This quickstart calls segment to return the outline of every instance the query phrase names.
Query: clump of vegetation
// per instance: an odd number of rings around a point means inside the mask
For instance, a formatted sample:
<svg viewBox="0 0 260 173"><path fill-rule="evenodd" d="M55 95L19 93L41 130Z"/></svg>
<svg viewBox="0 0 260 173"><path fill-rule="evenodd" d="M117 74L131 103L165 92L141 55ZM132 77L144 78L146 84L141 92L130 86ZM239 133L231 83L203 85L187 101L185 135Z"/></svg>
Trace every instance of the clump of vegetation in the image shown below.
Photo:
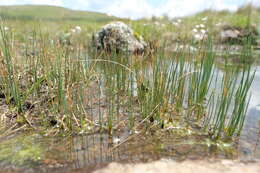
<svg viewBox="0 0 260 173"><path fill-rule="evenodd" d="M143 21L129 22L135 28L138 35L144 35L144 39L148 41L150 50L142 55L133 55L122 52L96 52L91 43L91 35L104 21L82 24L83 31L79 33L71 33L69 28L75 28L74 23L56 24L50 20L45 22L50 26L54 25L57 30L49 31L40 23L34 23L30 20L24 20L24 28L17 28L21 21L15 22L10 18L5 22L1 24L0 61L0 87L4 102L15 115L8 117L12 123L4 125L18 127L25 126L29 129L40 130L46 135L55 135L60 134L64 135L101 132L112 134L123 129L131 131L140 130L148 131L154 128L167 129L174 129L176 124L188 132L198 130L208 138L215 140L229 140L240 135L244 123L249 101L248 92L254 77L250 63L231 67L225 64L221 70L216 67L216 59L214 34L206 30L210 23L199 24L198 30L191 31L196 24L189 17L175 24L164 22L162 26L153 23L143 26ZM187 21L194 25L189 27L189 31L181 30L182 34L176 38L174 46L169 52L165 48L173 43L168 40L161 40L160 36L166 31L172 32L184 26ZM243 60L251 58L251 43L244 41L240 55ZM190 34L195 31L206 35L193 38ZM229 57L229 51L223 53L223 57ZM31 152L38 156L37 148ZM8 31L4 28L7 24L10 28Z"/></svg>

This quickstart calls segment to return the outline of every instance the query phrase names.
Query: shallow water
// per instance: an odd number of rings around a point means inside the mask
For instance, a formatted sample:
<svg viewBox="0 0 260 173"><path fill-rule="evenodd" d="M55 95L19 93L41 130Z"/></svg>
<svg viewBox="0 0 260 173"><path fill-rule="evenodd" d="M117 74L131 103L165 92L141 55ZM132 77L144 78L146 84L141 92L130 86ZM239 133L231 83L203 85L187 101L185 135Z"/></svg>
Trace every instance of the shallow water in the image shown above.
<svg viewBox="0 0 260 173"><path fill-rule="evenodd" d="M260 66L256 66L256 72L254 81L250 90L252 95L243 131L238 144L235 148L225 143L211 144L205 139L203 135L197 135L195 136L184 134L177 136L169 131L163 133L154 131L148 134L139 132L131 136L128 131L124 131L111 137L106 134L96 134L77 136L65 138L54 138L44 137L34 134L17 134L1 141L0 153L4 157L0 157L0 167L17 172L30 170L33 172L46 172L50 171L63 172L87 167L90 171L114 161L123 162L146 162L163 158L168 158L176 160L212 158L222 158L247 160L254 159L260 159ZM27 157L23 162L20 158Z"/></svg>
<svg viewBox="0 0 260 173"><path fill-rule="evenodd" d="M260 158L260 66L257 66L256 69L255 79L254 80L250 90L251 94L251 98L250 102L246 119L241 137L240 136L240 141L239 150L243 159L243 157L250 158Z"/></svg>

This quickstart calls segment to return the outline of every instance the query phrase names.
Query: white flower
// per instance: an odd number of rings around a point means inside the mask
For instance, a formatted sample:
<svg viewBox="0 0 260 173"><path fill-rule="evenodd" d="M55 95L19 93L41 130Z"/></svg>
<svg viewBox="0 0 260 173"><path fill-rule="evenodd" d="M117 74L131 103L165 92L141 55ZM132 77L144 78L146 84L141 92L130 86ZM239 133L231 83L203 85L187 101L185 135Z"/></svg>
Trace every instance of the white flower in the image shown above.
<svg viewBox="0 0 260 173"><path fill-rule="evenodd" d="M4 29L4 31L8 31L9 29L10 28L5 26Z"/></svg>
<svg viewBox="0 0 260 173"><path fill-rule="evenodd" d="M202 29L199 31L203 34L205 34L207 31L203 29Z"/></svg>
<svg viewBox="0 0 260 173"><path fill-rule="evenodd" d="M107 12L107 16L112 16L112 14L108 13Z"/></svg>
<svg viewBox="0 0 260 173"><path fill-rule="evenodd" d="M69 30L72 32L70 33L75 33L77 31L74 29Z"/></svg>
<svg viewBox="0 0 260 173"><path fill-rule="evenodd" d="M207 21L208 19L208 17L205 17L201 19L203 21Z"/></svg>
<svg viewBox="0 0 260 173"><path fill-rule="evenodd" d="M171 23L175 26L179 26L179 23L177 22L173 22Z"/></svg>
<svg viewBox="0 0 260 173"><path fill-rule="evenodd" d="M192 31L196 33L198 32L198 31L195 27Z"/></svg>
<svg viewBox="0 0 260 173"><path fill-rule="evenodd" d="M195 25L196 28L200 28L200 25Z"/></svg>
<svg viewBox="0 0 260 173"><path fill-rule="evenodd" d="M132 131L131 129L130 134L139 134L140 132L141 131L134 130Z"/></svg>
<svg viewBox="0 0 260 173"><path fill-rule="evenodd" d="M179 48L182 49L184 48L184 45L180 45Z"/></svg>
<svg viewBox="0 0 260 173"><path fill-rule="evenodd" d="M203 40L203 35L201 34L195 34L194 37L197 41L199 41Z"/></svg>
<svg viewBox="0 0 260 173"><path fill-rule="evenodd" d="M177 22L180 23L183 21L180 19L178 19Z"/></svg>
<svg viewBox="0 0 260 173"><path fill-rule="evenodd" d="M223 24L220 22L215 24L217 26L219 26Z"/></svg>
<svg viewBox="0 0 260 173"><path fill-rule="evenodd" d="M84 130L82 130L78 133L80 134L84 134Z"/></svg>
<svg viewBox="0 0 260 173"><path fill-rule="evenodd" d="M160 23L156 21L156 22L153 23L158 26L160 25Z"/></svg>
<svg viewBox="0 0 260 173"><path fill-rule="evenodd" d="M195 52L193 51L197 51L197 49L195 47L191 46L189 47L190 51Z"/></svg>
<svg viewBox="0 0 260 173"><path fill-rule="evenodd" d="M200 24L200 27L203 28L206 26L204 24Z"/></svg>
<svg viewBox="0 0 260 173"><path fill-rule="evenodd" d="M166 130L171 130L175 128L171 125L172 126L167 127Z"/></svg>
<svg viewBox="0 0 260 173"><path fill-rule="evenodd" d="M136 130L135 129L134 134L139 134L141 132Z"/></svg>
<svg viewBox="0 0 260 173"><path fill-rule="evenodd" d="M80 33L82 29L81 28L80 26L76 26L75 29L76 33Z"/></svg>

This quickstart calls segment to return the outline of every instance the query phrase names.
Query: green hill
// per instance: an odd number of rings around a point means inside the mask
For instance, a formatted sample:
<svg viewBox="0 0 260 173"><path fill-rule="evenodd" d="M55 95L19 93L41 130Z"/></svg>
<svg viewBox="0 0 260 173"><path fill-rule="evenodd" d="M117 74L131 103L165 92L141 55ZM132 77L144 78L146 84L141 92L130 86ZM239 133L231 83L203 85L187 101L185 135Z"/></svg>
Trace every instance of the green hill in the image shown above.
<svg viewBox="0 0 260 173"><path fill-rule="evenodd" d="M56 21L73 20L78 21L99 22L103 22L112 20L117 18L101 13L94 12L80 11L72 10L61 7L54 6L38 5L22 5L18 6L0 6L0 16L5 19L26 20L41 20Z"/></svg>

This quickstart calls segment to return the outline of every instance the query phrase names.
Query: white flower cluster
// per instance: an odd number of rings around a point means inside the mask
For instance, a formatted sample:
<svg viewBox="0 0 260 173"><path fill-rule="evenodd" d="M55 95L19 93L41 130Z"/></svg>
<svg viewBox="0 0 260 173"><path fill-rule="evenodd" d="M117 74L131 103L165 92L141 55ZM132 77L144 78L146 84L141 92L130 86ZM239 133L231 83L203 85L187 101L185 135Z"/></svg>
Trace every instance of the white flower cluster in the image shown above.
<svg viewBox="0 0 260 173"><path fill-rule="evenodd" d="M194 26L196 27L192 30L193 34L195 40L200 41L206 38L207 36L207 31L208 33L207 29L206 29L204 24L198 24ZM204 17L203 19L205 20Z"/></svg>
<svg viewBox="0 0 260 173"><path fill-rule="evenodd" d="M179 26L182 22L182 20L180 19L178 19L174 21L171 23L175 26Z"/></svg>
<svg viewBox="0 0 260 173"><path fill-rule="evenodd" d="M194 52L197 51L197 48L194 47L189 45L179 45L176 50L182 50Z"/></svg>
<svg viewBox="0 0 260 173"><path fill-rule="evenodd" d="M163 23L161 23L157 21L156 22L155 20L154 25L161 27L165 27L166 25Z"/></svg>
<svg viewBox="0 0 260 173"><path fill-rule="evenodd" d="M80 26L76 26L70 30L72 34L74 33L78 34L81 33L82 30Z"/></svg>

